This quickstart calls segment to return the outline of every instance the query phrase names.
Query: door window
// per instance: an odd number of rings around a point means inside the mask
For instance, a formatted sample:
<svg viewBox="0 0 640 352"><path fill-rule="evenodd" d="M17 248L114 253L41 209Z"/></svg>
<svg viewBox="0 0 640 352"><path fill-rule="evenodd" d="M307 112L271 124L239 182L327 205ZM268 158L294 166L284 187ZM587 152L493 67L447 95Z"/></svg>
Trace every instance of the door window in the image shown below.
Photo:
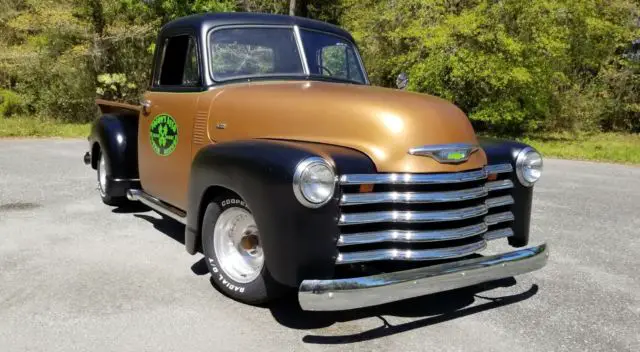
<svg viewBox="0 0 640 352"><path fill-rule="evenodd" d="M201 85L197 46L195 39L188 35L181 35L165 39L160 73L156 84L162 86L173 86L196 87Z"/></svg>

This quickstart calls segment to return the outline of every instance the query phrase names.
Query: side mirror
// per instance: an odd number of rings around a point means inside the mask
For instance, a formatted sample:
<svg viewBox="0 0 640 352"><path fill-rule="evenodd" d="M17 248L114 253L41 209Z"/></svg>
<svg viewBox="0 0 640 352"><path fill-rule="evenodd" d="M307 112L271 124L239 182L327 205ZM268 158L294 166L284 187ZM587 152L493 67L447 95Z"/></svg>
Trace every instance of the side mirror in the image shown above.
<svg viewBox="0 0 640 352"><path fill-rule="evenodd" d="M403 72L399 74L396 80L396 84L397 88L403 90L407 88L408 84L409 81L408 76L405 72Z"/></svg>

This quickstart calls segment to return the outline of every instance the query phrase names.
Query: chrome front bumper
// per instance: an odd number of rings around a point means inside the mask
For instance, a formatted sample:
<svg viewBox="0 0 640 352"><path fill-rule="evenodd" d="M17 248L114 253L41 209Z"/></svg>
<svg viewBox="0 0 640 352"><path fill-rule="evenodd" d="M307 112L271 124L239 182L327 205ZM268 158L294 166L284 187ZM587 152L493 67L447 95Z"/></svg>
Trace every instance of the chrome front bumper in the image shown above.
<svg viewBox="0 0 640 352"><path fill-rule="evenodd" d="M459 288L470 286L481 283L510 277L540 269L546 265L550 251L545 243L539 246L491 256L476 258L404 271L364 277L332 280L306 280L301 283L299 290L299 301L302 309L313 311L328 311L345 310L377 305Z"/></svg>

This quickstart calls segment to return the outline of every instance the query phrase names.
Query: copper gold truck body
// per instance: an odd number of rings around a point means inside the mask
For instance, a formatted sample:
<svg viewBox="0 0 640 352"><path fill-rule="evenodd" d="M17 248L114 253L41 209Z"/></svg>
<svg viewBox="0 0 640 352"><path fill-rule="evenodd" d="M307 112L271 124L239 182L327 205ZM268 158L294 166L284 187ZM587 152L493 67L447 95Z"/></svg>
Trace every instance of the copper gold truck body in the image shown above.
<svg viewBox="0 0 640 352"><path fill-rule="evenodd" d="M102 202L116 207L135 201L185 225L184 246L189 254L203 253L215 287L233 299L250 304L266 303L296 289L303 309L314 311L355 309L473 285L533 271L547 264L548 246L528 247L534 185L542 173L542 157L532 147L520 142L478 137L464 111L442 98L400 90L371 86L352 35L337 26L300 17L249 13L208 13L179 18L164 25L158 35L150 84L139 106L97 99L102 116L94 122L83 161L95 170ZM482 251L498 239L519 250L491 256L480 256Z"/></svg>

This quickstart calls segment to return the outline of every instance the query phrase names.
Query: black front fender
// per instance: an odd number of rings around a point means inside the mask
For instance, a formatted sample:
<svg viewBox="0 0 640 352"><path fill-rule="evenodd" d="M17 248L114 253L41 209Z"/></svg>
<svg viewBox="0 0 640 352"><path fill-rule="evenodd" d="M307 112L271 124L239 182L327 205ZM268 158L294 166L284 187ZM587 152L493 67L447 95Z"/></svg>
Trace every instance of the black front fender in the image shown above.
<svg viewBox="0 0 640 352"><path fill-rule="evenodd" d="M191 170L187 224L185 242L188 253L195 253L198 247L203 210L208 203L207 192L212 189L226 189L240 196L252 211L261 234L261 241L265 254L267 267L274 278L280 283L293 287L298 285L304 279L324 279L332 277L337 253L336 244L339 234L337 223L338 210L338 194L327 204L317 209L304 207L295 197L292 183L294 171L298 163L308 157L317 156L323 157L336 167L336 173L375 172L372 162L361 153L345 148L313 144L270 140L249 140L217 144L206 147L199 151L194 159Z"/></svg>
<svg viewBox="0 0 640 352"><path fill-rule="evenodd" d="M508 239L510 245L517 247L522 247L527 245L529 241L530 223L532 207L533 187L527 187L522 185L518 180L516 173L516 160L519 153L526 148L531 148L529 145L515 141L491 138L479 138L479 142L486 154L488 159L488 164L497 164L508 163L512 165L514 171L511 173L510 178L514 185L512 194L515 204L511 207L515 218L512 229L515 234Z"/></svg>

